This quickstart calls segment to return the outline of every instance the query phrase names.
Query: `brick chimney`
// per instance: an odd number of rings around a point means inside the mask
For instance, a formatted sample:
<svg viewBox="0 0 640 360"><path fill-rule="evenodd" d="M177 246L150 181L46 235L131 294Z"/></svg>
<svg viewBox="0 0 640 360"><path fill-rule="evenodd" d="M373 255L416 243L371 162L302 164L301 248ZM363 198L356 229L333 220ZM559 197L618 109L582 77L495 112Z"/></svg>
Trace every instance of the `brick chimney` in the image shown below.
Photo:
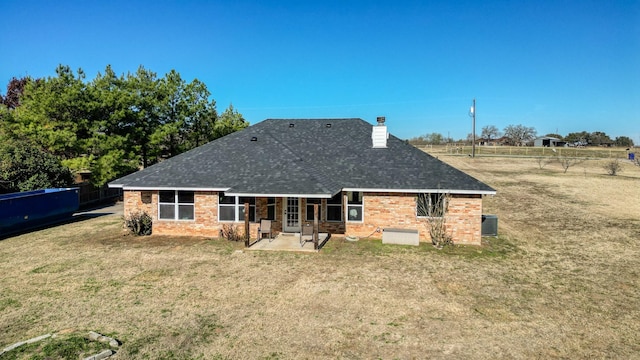
<svg viewBox="0 0 640 360"><path fill-rule="evenodd" d="M377 125L372 127L372 142L373 148L387 148L387 140L389 136L385 122L385 117L377 117Z"/></svg>

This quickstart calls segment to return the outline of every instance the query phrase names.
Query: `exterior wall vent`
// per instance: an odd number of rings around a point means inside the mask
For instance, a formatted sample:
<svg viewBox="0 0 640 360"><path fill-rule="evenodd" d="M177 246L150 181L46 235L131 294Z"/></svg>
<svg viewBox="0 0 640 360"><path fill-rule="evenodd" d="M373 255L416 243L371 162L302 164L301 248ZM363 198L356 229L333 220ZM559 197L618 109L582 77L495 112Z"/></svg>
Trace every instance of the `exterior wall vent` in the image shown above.
<svg viewBox="0 0 640 360"><path fill-rule="evenodd" d="M385 117L378 117L377 120L378 125L372 127L372 142L373 148L387 148L387 140L389 136L386 125L384 125L385 121Z"/></svg>

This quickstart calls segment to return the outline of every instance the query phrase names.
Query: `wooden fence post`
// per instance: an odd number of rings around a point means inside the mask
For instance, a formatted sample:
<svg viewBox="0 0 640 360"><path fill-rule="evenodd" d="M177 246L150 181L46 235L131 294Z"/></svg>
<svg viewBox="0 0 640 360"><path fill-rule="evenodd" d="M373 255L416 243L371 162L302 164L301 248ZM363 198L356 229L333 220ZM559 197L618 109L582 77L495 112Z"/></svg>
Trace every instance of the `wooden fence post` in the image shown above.
<svg viewBox="0 0 640 360"><path fill-rule="evenodd" d="M244 206L244 218L245 238L245 247L249 247L250 240L250 236L249 215L249 203L245 201Z"/></svg>
<svg viewBox="0 0 640 360"><path fill-rule="evenodd" d="M317 250L318 248L319 229L318 222L318 205L316 202L313 206L314 215L313 234L314 249Z"/></svg>

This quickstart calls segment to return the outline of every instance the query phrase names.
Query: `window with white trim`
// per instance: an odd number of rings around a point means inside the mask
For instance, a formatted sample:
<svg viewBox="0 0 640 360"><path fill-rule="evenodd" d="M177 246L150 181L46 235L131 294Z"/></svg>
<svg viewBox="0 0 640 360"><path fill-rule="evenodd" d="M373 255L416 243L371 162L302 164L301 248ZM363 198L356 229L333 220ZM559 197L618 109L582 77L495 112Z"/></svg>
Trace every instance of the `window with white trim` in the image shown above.
<svg viewBox="0 0 640 360"><path fill-rule="evenodd" d="M256 201L255 197L224 196L221 192L219 198L219 204L218 215L219 221L244 221L245 217L244 210L244 204L245 202L249 203L249 222L255 222L256 205Z"/></svg>
<svg viewBox="0 0 640 360"><path fill-rule="evenodd" d="M342 192L340 192L334 196L330 199L327 199L326 204L326 220L329 222L342 222Z"/></svg>
<svg viewBox="0 0 640 360"><path fill-rule="evenodd" d="M321 199L317 198L308 198L306 201L306 220L309 221L314 221L314 204L318 204L318 221L322 221L322 216Z"/></svg>
<svg viewBox="0 0 640 360"><path fill-rule="evenodd" d="M422 193L417 195L416 204L416 211L417 217L442 217L444 213L446 197L444 193Z"/></svg>
<svg viewBox="0 0 640 360"><path fill-rule="evenodd" d="M347 220L351 222L363 222L363 196L362 192L347 192Z"/></svg>
<svg viewBox="0 0 640 360"><path fill-rule="evenodd" d="M194 191L159 191L158 218L162 220L194 220Z"/></svg>

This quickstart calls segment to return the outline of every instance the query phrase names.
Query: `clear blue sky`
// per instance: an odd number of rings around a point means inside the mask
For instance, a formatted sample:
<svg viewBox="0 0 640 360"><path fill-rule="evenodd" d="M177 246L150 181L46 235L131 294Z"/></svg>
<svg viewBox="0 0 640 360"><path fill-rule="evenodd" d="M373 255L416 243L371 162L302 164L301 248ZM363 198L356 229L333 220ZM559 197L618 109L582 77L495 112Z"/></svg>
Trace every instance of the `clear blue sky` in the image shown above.
<svg viewBox="0 0 640 360"><path fill-rule="evenodd" d="M473 97L477 99L477 132L485 125L495 125L501 130L508 124L521 124L535 127L540 135L553 132L604 131L613 138L624 134L640 145L640 1L599 0L595 1L282 1L14 1L0 0L0 84L3 94L12 76L52 77L58 63L84 69L90 80L109 63L118 74L132 72L142 65L161 76L174 68L188 81L197 78L209 87L221 113L231 102L251 124L270 118L360 117L374 124L376 116L386 116L389 131L403 139L435 131L459 139L471 132L471 120L468 113Z"/></svg>

